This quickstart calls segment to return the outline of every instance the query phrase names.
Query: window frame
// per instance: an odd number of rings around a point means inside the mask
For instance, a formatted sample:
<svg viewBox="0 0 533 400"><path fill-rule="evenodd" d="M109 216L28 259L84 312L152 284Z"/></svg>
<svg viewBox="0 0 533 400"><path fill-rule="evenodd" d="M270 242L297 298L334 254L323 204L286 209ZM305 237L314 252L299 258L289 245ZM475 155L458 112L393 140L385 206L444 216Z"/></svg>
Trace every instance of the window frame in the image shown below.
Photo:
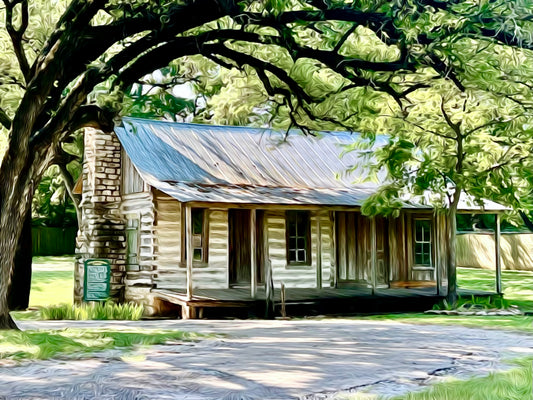
<svg viewBox="0 0 533 400"><path fill-rule="evenodd" d="M191 217L193 224L193 252L199 248L202 252L202 256L200 260L193 260L193 267L208 267L208 254L209 246L208 248L209 230L209 209L200 207L191 207ZM187 262L186 226L185 207L181 207L181 252L180 259L181 257L180 267L186 268ZM203 211L202 232L198 234L194 234L194 217L195 211ZM194 246L195 236L200 237L201 246Z"/></svg>
<svg viewBox="0 0 533 400"><path fill-rule="evenodd" d="M414 216L412 220L412 261L413 268L418 270L429 269L434 270L434 259L433 248L434 242L433 221L430 216ZM418 243L425 244L429 244L429 264L425 264L417 263L417 258L416 247ZM422 232L423 240L421 241L417 241L417 222L421 222L425 221L429 223L429 240L426 240ZM425 253L423 251L422 255Z"/></svg>
<svg viewBox="0 0 533 400"><path fill-rule="evenodd" d="M309 211L291 210L285 213L286 260L287 262L287 267L312 267L311 238L311 217ZM299 261L291 260L290 255L291 250L290 245L290 240L291 238L296 240L296 246L293 250L297 252L303 250L305 251L305 260ZM299 234L298 227L298 216L302 217L305 224L303 228L303 234ZM289 228L292 217L295 218L295 222L296 230L295 235L291 235ZM297 241L301 238L305 239L303 248L297 247Z"/></svg>

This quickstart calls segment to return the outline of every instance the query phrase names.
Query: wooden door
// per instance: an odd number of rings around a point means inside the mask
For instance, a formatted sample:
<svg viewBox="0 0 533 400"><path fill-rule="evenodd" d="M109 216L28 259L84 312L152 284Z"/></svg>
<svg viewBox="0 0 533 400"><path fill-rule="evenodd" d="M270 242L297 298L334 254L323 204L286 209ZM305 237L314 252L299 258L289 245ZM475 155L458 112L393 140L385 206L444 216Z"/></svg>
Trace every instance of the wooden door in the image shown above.
<svg viewBox="0 0 533 400"><path fill-rule="evenodd" d="M229 226L229 284L235 286L249 286L251 283L251 249L250 226L250 210L246 210L230 209L228 218Z"/></svg>
<svg viewBox="0 0 533 400"><path fill-rule="evenodd" d="M362 217L359 213L353 212L337 212L335 217L336 225L336 230L338 277L339 283L360 284L367 286L370 282L369 267L369 251L368 247L370 242L368 237L369 229L367 218Z"/></svg>
<svg viewBox="0 0 533 400"><path fill-rule="evenodd" d="M377 252L376 255L376 283L378 287L389 286L389 261L388 222L386 218L382 217L375 217L376 229L376 248Z"/></svg>

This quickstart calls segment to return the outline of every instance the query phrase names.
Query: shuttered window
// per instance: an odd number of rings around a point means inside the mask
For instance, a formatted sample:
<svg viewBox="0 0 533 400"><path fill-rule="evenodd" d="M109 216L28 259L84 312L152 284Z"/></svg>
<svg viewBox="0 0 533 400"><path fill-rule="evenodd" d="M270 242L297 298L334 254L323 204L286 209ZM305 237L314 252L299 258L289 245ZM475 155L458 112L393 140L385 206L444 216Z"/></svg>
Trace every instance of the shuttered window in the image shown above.
<svg viewBox="0 0 533 400"><path fill-rule="evenodd" d="M127 262L128 270L132 271L135 270L139 270L139 249L140 245L139 240L139 219L129 219L127 222L126 232L127 250Z"/></svg>

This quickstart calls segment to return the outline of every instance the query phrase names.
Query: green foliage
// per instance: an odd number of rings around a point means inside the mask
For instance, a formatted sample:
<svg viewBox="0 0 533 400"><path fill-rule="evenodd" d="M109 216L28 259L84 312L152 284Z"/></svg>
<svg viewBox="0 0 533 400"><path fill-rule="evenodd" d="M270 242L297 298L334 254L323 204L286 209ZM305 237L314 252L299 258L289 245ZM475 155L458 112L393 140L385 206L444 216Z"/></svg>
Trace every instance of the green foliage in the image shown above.
<svg viewBox="0 0 533 400"><path fill-rule="evenodd" d="M135 304L115 304L111 302L97 303L77 305L62 304L43 307L39 309L40 318L44 320L140 320L143 313L143 306Z"/></svg>
<svg viewBox="0 0 533 400"><path fill-rule="evenodd" d="M55 165L48 169L39 184L33 199L33 223L35 224L53 227L63 227L76 225L76 211L73 203L66 190L63 179L59 172L59 167Z"/></svg>
<svg viewBox="0 0 533 400"><path fill-rule="evenodd" d="M452 304L448 303L445 299L439 303L434 305L433 310L446 310L469 311L473 311L493 309L505 309L509 307L510 301L504 299L503 296L496 295L492 296L477 296L473 295L469 297L465 297L459 296L456 302Z"/></svg>

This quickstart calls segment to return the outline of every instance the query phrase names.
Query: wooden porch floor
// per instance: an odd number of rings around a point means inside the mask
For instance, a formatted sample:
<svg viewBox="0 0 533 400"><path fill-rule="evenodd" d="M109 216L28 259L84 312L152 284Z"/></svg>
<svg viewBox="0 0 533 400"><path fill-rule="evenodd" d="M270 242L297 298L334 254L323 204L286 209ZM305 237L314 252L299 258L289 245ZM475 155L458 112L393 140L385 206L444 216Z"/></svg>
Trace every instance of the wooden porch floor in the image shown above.
<svg viewBox="0 0 533 400"><path fill-rule="evenodd" d="M398 308L408 310L414 307L423 309L438 301L443 297L437 294L436 287L414 288L409 289L403 288L389 288L377 289L373 292L370 288L359 287L355 288L324 288L320 289L310 288L301 289L297 288L288 288L285 292L286 296L285 303L289 306L320 306L334 305L333 311L344 309L346 307L335 308L341 305L348 306L347 310L356 311L360 310L377 311L392 310ZM264 287L258 287L256 298L252 298L249 288L213 289L195 289L193 297L187 300L186 289L152 289L155 297L170 303L177 304L182 307L203 308L221 307L232 308L252 308L265 303L266 295ZM458 290L460 296L487 296L496 294L492 292L465 290ZM280 288L276 288L274 292L274 302L278 304L281 302Z"/></svg>

